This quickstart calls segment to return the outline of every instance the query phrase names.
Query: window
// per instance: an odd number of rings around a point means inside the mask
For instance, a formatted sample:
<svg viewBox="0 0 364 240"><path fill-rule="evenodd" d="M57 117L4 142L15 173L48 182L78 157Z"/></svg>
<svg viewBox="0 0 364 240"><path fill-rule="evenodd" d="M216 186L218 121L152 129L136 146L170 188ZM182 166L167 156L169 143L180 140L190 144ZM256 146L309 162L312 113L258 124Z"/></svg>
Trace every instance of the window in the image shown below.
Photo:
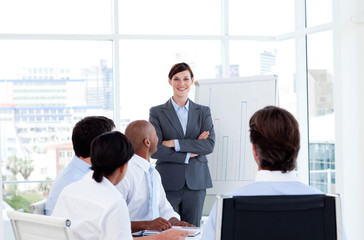
<svg viewBox="0 0 364 240"><path fill-rule="evenodd" d="M138 0L136 1L119 1L119 17L120 21L119 26L120 33L125 34L148 34L157 35L161 34L174 35L214 35L220 34L221 24L221 0L201 0L197 1L193 0L185 0L181 2L178 0L156 0L152 1L146 0Z"/></svg>
<svg viewBox="0 0 364 240"><path fill-rule="evenodd" d="M307 35L307 52L308 84L309 130L309 140L310 178L310 184L318 188L324 192L335 192L335 125L333 95L333 61L332 30L319 33Z"/></svg>
<svg viewBox="0 0 364 240"><path fill-rule="evenodd" d="M123 40L120 44L120 69L122 69L120 95L121 118L127 118L131 121L138 119L148 119L149 115L149 108L167 101L172 95L172 90L168 82L168 73L171 67L174 63L184 61L189 63L193 69L196 80L216 77L215 72L215 67L221 65L221 41L205 41L183 40L166 41L152 40ZM193 88L190 95L193 99Z"/></svg>
<svg viewBox="0 0 364 240"><path fill-rule="evenodd" d="M323 24L331 23L332 21L332 1L330 0L322 0L318 1L314 0L306 0L307 23L307 27L311 27Z"/></svg>
<svg viewBox="0 0 364 240"><path fill-rule="evenodd" d="M0 153L4 163L2 168L4 200L11 202L16 195L27 199L29 192L42 198L46 197L51 183L45 182L53 180L73 157L71 134L75 123L87 115L103 115L113 118L119 130L123 131L129 122L138 119L148 119L149 107L165 102L173 94L166 78L171 66L177 62L185 61L191 65L195 75L195 80L225 77L239 77L255 75L278 75L279 105L298 117L302 113L300 107L308 105L308 121L304 118L298 119L302 129L309 125L309 134L301 130L301 135L306 136L309 141L301 141L301 149L308 155L299 160L309 166L309 183L326 192L335 191L335 153L333 91L332 20L332 4L330 0L317 1L306 0L306 7L296 8L301 1L281 0L274 1L268 0L245 1L235 0L187 0L182 2L175 0L140 0L130 1L98 0L13 0L0 3L0 113L2 118L0 122ZM28 179L41 182L30 184L14 184L9 181L22 181L26 178L20 174L12 174L5 166L15 160L23 161L23 166L35 166ZM307 21L306 29L296 29L299 21ZM310 31L316 25L324 25L320 30ZM299 19L298 15L307 14L306 19ZM194 87L189 96L194 100ZM115 2L119 8L113 9Z"/></svg>
<svg viewBox="0 0 364 240"><path fill-rule="evenodd" d="M0 17L0 32L3 33L57 34L110 34L112 29L112 22L110 18L111 12L111 0L79 0L75 1L69 0L56 0L52 1L42 0L34 0L30 1L24 0L15 0L11 1L7 1L1 4Z"/></svg>
<svg viewBox="0 0 364 240"><path fill-rule="evenodd" d="M295 16L294 15L294 1L288 0L277 0L273 1L269 0L256 0L252 1L230 0L229 3L229 27L231 35L274 36L294 31Z"/></svg>

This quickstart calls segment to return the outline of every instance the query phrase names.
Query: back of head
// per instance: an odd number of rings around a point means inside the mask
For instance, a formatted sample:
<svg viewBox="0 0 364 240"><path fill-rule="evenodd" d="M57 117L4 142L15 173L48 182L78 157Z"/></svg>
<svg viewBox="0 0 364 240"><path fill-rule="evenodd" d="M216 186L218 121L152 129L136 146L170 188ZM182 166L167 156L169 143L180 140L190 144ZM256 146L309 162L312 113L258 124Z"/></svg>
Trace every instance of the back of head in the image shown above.
<svg viewBox="0 0 364 240"><path fill-rule="evenodd" d="M127 163L133 155L134 153L133 147L125 135L117 131L112 132L108 132L100 135L93 140L91 146L91 162L92 164L91 169L94 170L93 177L97 182L101 182L103 177L112 175L117 168L119 168Z"/></svg>
<svg viewBox="0 0 364 240"><path fill-rule="evenodd" d="M269 170L279 170L283 172L290 171L294 169L296 165L296 160L300 146L300 136L298 123L291 113L281 108L273 106L268 106L256 112L251 118L249 123L250 129L250 140L257 150L260 166L262 169Z"/></svg>
<svg viewBox="0 0 364 240"><path fill-rule="evenodd" d="M187 63L181 62L182 63L178 63L174 65L173 65L168 75L168 78L171 79L172 79L174 75L180 72L182 72L186 70L190 72L191 78L195 77L194 76L191 68Z"/></svg>
<svg viewBox="0 0 364 240"><path fill-rule="evenodd" d="M128 124L128 125L125 130L125 134L133 146L135 151L136 152L137 152L142 149L144 145L143 143L144 139L148 139L151 141L153 140L152 136L154 129L153 125L147 121L143 120L137 120ZM158 143L154 143L152 144L156 144Z"/></svg>
<svg viewBox="0 0 364 240"><path fill-rule="evenodd" d="M73 130L72 137L73 146L76 156L86 158L90 156L90 149L91 143L93 139L103 133L112 131L115 127L114 122L110 119L103 116L91 116L83 119L78 122L75 126Z"/></svg>

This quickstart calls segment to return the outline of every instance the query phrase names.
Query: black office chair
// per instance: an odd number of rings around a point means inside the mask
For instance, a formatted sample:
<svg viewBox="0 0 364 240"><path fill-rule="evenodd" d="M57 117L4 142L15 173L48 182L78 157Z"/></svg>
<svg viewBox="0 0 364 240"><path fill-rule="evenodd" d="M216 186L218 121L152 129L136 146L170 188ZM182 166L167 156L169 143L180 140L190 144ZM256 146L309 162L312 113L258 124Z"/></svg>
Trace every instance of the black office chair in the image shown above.
<svg viewBox="0 0 364 240"><path fill-rule="evenodd" d="M294 195L272 196L240 196L230 197L218 196L215 240L236 240L238 239L249 240L336 240L341 239L341 216L340 199L338 195L326 195Z"/></svg>

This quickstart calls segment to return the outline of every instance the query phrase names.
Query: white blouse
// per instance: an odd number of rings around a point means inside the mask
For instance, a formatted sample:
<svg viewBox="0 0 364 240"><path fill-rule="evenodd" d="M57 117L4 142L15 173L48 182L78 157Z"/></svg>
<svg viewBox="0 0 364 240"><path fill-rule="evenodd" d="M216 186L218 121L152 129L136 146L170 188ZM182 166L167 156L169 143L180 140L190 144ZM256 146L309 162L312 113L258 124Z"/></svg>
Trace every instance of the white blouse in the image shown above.
<svg viewBox="0 0 364 240"><path fill-rule="evenodd" d="M53 212L51 216L64 217L71 220L71 229L75 238L81 240L107 239L111 240L115 239L132 240L130 220L127 206L120 193L110 181L104 177L101 183L97 183L92 177L93 172L92 170L79 181L73 183L64 188L59 197Z"/></svg>

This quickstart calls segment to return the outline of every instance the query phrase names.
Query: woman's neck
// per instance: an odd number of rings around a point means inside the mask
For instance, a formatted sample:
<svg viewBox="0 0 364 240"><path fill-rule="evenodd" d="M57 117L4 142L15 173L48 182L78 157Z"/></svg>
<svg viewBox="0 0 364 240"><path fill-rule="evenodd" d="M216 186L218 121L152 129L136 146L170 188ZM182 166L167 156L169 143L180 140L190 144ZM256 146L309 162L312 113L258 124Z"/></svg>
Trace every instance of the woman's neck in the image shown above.
<svg viewBox="0 0 364 240"><path fill-rule="evenodd" d="M186 104L188 100L188 97L181 97L173 96L173 99L175 103L181 107L184 107Z"/></svg>

